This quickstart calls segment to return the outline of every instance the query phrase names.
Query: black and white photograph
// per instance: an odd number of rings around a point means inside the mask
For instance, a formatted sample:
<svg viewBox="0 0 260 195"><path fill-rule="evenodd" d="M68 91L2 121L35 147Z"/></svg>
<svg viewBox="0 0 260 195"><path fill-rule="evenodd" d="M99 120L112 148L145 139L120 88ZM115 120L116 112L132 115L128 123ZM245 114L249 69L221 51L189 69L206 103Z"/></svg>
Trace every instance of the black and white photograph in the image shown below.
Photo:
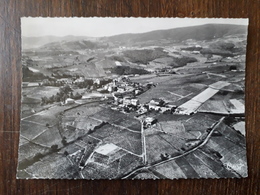
<svg viewBox="0 0 260 195"><path fill-rule="evenodd" d="M22 80L20 136L19 142L17 179L163 179L240 178L247 177L245 113L245 78L248 19L208 18L116 18L104 17L79 18L21 17L21 39L22 45L21 54Z"/></svg>

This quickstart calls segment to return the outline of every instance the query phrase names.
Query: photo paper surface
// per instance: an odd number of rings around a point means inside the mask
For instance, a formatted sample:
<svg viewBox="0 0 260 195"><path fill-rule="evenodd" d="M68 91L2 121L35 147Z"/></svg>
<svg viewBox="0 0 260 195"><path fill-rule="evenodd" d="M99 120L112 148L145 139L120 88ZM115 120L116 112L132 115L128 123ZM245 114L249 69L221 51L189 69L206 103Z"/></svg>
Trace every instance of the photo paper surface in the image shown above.
<svg viewBox="0 0 260 195"><path fill-rule="evenodd" d="M21 21L22 39L22 95L19 152L17 174L18 179L153 179L208 178L240 178L247 177L247 168L245 130L245 68L248 19L197 18L42 18L22 17Z"/></svg>

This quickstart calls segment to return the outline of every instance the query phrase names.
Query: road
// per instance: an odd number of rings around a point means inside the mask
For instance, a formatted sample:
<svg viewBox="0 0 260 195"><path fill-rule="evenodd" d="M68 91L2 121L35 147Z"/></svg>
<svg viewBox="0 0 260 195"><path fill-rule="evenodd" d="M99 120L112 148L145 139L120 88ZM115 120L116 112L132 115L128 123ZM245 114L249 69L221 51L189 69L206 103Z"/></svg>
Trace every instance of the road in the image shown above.
<svg viewBox="0 0 260 195"><path fill-rule="evenodd" d="M145 166L147 163L147 159L146 146L145 135L144 134L143 121L141 119L137 118L135 119L138 119L140 121L141 125L141 137L142 141L141 139L142 143L142 150L143 162Z"/></svg>

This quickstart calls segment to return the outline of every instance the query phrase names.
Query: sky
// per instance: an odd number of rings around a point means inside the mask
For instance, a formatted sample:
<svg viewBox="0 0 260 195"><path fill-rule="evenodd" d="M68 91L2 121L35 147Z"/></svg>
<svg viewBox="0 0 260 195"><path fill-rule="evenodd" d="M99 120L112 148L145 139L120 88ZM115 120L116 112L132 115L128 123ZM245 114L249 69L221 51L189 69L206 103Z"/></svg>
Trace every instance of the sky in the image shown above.
<svg viewBox="0 0 260 195"><path fill-rule="evenodd" d="M69 35L80 36L99 37L108 36L127 33L140 33L147 32L155 30L167 29L190 26L201 25L209 23L214 23L246 25L248 24L248 19L229 19L189 18L122 18L100 18L96 17L90 18L61 18L25 17L21 17L21 24L22 36L31 37L50 36L48 35L57 36L65 36Z"/></svg>

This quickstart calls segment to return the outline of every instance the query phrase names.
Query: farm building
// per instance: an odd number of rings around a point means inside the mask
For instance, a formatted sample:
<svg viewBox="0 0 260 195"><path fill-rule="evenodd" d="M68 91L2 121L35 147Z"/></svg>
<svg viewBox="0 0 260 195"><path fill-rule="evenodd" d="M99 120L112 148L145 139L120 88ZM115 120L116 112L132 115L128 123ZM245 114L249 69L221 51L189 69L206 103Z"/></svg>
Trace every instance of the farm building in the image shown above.
<svg viewBox="0 0 260 195"><path fill-rule="evenodd" d="M152 104L158 105L156 106L162 105L166 102L163 101L165 100L154 98L149 102Z"/></svg>
<svg viewBox="0 0 260 195"><path fill-rule="evenodd" d="M94 162L102 164L107 165L122 157L126 153L123 150L114 144L113 143L110 143L103 145L96 149L92 157Z"/></svg>
<svg viewBox="0 0 260 195"><path fill-rule="evenodd" d="M157 121L158 120L152 117L149 117L145 118L145 119L143 123L145 128L147 128L152 125L156 123Z"/></svg>
<svg viewBox="0 0 260 195"><path fill-rule="evenodd" d="M65 104L71 104L75 103L75 100L71 98L67 98L65 101Z"/></svg>
<svg viewBox="0 0 260 195"><path fill-rule="evenodd" d="M139 104L139 100L137 99L131 99L131 104L135 106L137 106Z"/></svg>
<svg viewBox="0 0 260 195"><path fill-rule="evenodd" d="M33 82L29 82L27 86L28 87L35 87L39 86L39 83Z"/></svg>
<svg viewBox="0 0 260 195"><path fill-rule="evenodd" d="M122 66L122 65L119 61L115 61L116 66Z"/></svg>

